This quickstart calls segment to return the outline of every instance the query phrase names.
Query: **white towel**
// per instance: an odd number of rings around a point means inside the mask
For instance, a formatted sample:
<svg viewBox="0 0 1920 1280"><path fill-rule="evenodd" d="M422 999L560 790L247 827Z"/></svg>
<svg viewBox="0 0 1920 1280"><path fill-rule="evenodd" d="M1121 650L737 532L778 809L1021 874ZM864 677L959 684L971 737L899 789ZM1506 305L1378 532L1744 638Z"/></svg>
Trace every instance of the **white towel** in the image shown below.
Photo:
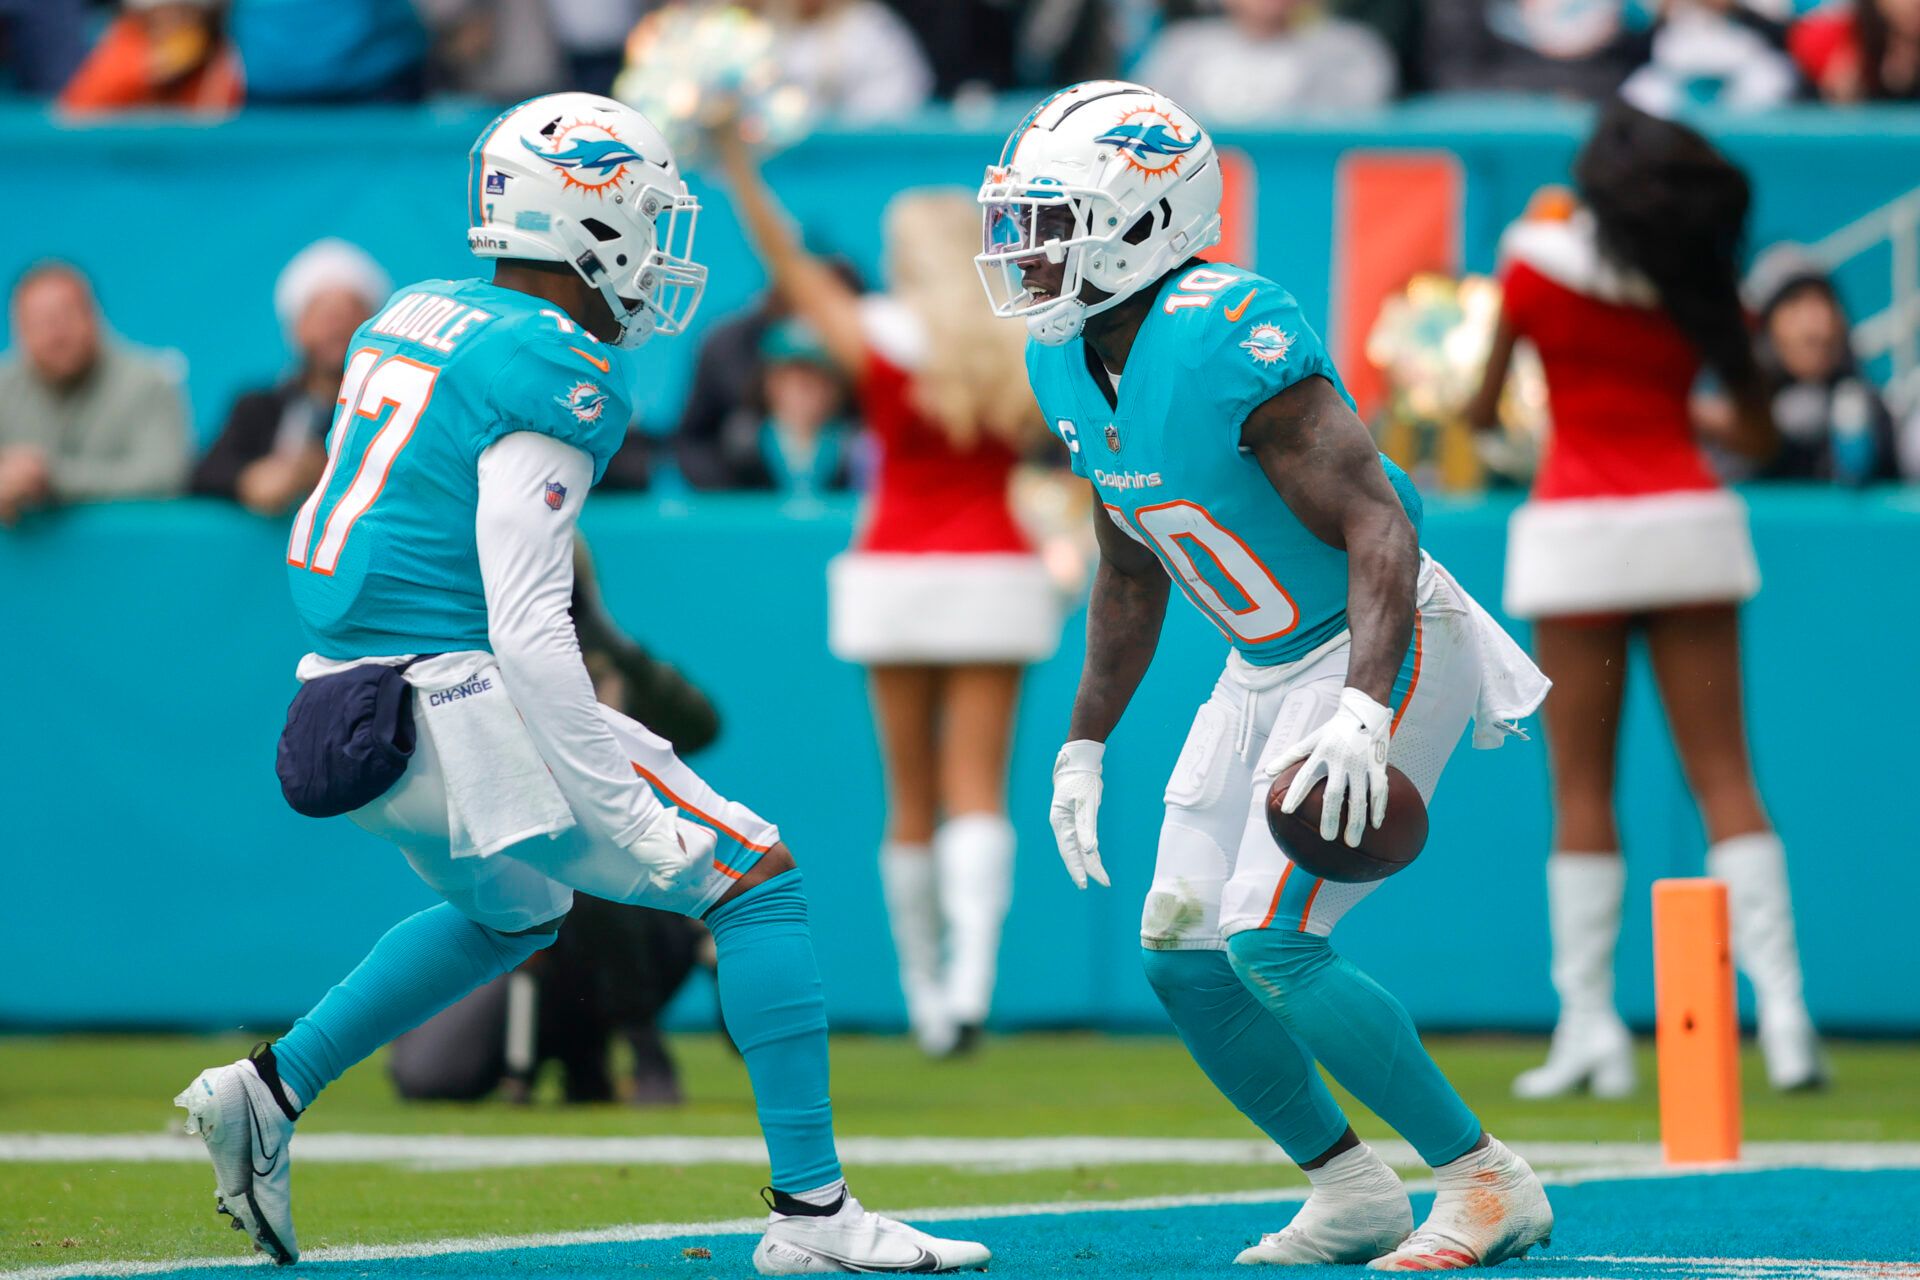
<svg viewBox="0 0 1920 1280"><path fill-rule="evenodd" d="M576 819L531 738L490 654L474 653L469 662L449 662L453 654L409 667L405 676L415 689L416 719L433 741L445 780L451 857L484 857L536 836L554 836L574 826Z"/></svg>
<svg viewBox="0 0 1920 1280"><path fill-rule="evenodd" d="M1469 612L1480 652L1481 681L1474 719L1473 746L1479 750L1499 747L1508 736L1527 737L1517 722L1539 708L1552 684L1498 622L1435 560L1428 556L1427 563Z"/></svg>

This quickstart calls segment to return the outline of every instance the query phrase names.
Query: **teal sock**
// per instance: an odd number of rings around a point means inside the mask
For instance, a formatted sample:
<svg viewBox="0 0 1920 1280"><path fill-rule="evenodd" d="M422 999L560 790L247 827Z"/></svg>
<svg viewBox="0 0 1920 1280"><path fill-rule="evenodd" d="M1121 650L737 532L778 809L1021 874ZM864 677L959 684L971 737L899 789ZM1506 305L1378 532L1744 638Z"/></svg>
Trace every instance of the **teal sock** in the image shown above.
<svg viewBox="0 0 1920 1280"><path fill-rule="evenodd" d="M1461 1156L1478 1140L1482 1127L1422 1045L1410 1018L1398 1001L1354 965L1334 952L1325 937L1292 930L1267 929L1240 931L1227 945L1233 967L1247 987L1346 1089L1401 1134L1430 1166L1437 1167Z"/></svg>
<svg viewBox="0 0 1920 1280"><path fill-rule="evenodd" d="M706 914L717 950L719 996L726 1025L746 1064L771 1165L771 1186L793 1195L828 1185L843 1177L834 1145L824 996L808 927L807 906L800 873L792 869L767 880Z"/></svg>
<svg viewBox="0 0 1920 1280"><path fill-rule="evenodd" d="M1348 1124L1310 1059L1289 1032L1244 986L1225 952L1210 950L1171 951L1142 949L1144 970L1193 1059L1226 1097L1299 1164L1321 1157L1344 1133Z"/></svg>
<svg viewBox="0 0 1920 1280"><path fill-rule="evenodd" d="M354 1064L484 984L508 972L556 938L558 921L549 932L504 934L470 920L449 904L441 904L405 919L386 932L360 964L272 1046L282 1081L295 1092L302 1107L310 1106L319 1092Z"/></svg>

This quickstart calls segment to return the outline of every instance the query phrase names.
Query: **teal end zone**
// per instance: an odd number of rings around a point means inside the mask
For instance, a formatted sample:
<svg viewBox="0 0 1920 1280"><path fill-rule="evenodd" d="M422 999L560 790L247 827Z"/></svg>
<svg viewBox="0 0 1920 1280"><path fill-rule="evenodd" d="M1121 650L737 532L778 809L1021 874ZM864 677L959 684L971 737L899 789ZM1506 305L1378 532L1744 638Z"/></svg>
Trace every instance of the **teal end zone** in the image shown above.
<svg viewBox="0 0 1920 1280"><path fill-rule="evenodd" d="M216 504L185 501L73 509L0 535L0 670L12 671L0 757L7 891L0 968L0 1025L284 1026L353 966L394 922L435 902L397 853L347 822L300 819L280 799L272 757L304 642L284 582L285 527ZM716 787L774 820L803 867L831 1022L840 1031L904 1021L875 865L881 835L880 770L860 671L826 654L826 564L851 538L852 503L798 509L750 496L671 502L608 496L592 500L583 515L612 614L713 692L726 723L720 744L692 762ZM1824 1027L1911 1034L1920 1024L1920 984L1912 983L1911 904L1920 898L1910 810L1902 798L1849 789L1847 769L1897 767L1910 756L1914 637L1919 634L1920 494L1749 490L1765 587L1745 613L1747 699L1760 785L1788 847L1810 1005ZM1140 966L1137 935L1170 768L1227 652L1218 632L1193 609L1175 605L1157 660L1107 754L1102 842L1113 890L1077 892L1058 865L1047 823L1051 767L1081 662L1084 616L1068 617L1059 655L1030 672L1017 728L1009 801L1020 847L995 1012L1002 1026L1166 1027ZM1545 1028L1552 1018L1543 868L1549 837L1545 751L1536 739L1456 754L1432 807L1432 840L1421 858L1340 924L1334 943L1404 1003L1421 1028ZM1701 874L1704 843L1642 661L1629 674L1619 791L1630 877L1618 975L1625 1016L1645 1026L1653 1013L1648 885L1659 876ZM1430 502L1424 542L1481 601L1497 607L1509 500ZM212 928L191 904L211 893L245 905ZM1829 750L1838 709L1847 708L1845 760ZM704 988L681 1010L711 1017Z"/></svg>
<svg viewBox="0 0 1920 1280"><path fill-rule="evenodd" d="M1912 1229L1912 1207L1920 1201L1920 1171L1843 1172L1787 1170L1600 1182L1548 1188L1558 1218L1552 1248L1495 1270L1471 1273L1525 1280L1907 1280L1920 1275L1920 1245ZM1244 1280L1252 1271L1232 1264L1236 1252L1289 1221L1298 1204L1275 1203L943 1220L919 1224L946 1236L983 1240L995 1253L988 1274L996 1280L1110 1280L1115 1277L1151 1277L1157 1280ZM751 1276L754 1235L680 1237L631 1243L531 1248L492 1253L432 1254L380 1261L302 1261L302 1275L485 1280L557 1275L579 1280L630 1280L638 1274L696 1279ZM1354 1267L1285 1268L1284 1276L1359 1279L1373 1274ZM168 1270L173 1280L232 1275L229 1267ZM1416 1218L1423 1216L1432 1197L1413 1196ZM644 1217L644 1187L636 1183L636 1217ZM711 1258L688 1258L688 1249L710 1249Z"/></svg>

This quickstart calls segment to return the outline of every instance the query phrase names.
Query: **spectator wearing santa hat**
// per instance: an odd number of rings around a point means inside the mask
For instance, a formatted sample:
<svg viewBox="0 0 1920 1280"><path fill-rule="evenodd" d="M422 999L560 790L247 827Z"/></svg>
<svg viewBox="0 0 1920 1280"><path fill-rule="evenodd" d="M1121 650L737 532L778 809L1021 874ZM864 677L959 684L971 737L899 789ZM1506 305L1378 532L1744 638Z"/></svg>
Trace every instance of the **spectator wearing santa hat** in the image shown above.
<svg viewBox="0 0 1920 1280"><path fill-rule="evenodd" d="M274 291L275 310L295 362L292 371L275 385L242 393L234 402L220 436L192 473L189 489L196 494L230 499L261 515L278 516L288 511L312 489L325 465L325 445L351 336L393 291L390 277L365 251L339 238L326 238L306 247L283 268Z"/></svg>

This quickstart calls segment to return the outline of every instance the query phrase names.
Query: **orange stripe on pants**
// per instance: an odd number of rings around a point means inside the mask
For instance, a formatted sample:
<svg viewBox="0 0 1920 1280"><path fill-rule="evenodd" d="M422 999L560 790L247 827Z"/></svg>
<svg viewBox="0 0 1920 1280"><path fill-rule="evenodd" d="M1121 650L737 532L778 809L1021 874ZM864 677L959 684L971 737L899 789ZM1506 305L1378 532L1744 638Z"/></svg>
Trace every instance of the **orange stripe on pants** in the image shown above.
<svg viewBox="0 0 1920 1280"><path fill-rule="evenodd" d="M1397 732L1400 723L1410 706L1419 683L1423 654L1423 622L1421 613L1416 609L1414 624L1413 649L1413 663L1408 687L1400 705L1393 717L1390 727L1390 733Z"/></svg>
<svg viewBox="0 0 1920 1280"><path fill-rule="evenodd" d="M735 843L754 852L764 854L771 851L772 846L755 844L716 818L684 800L663 783L660 779L637 762L629 761L633 771L644 779L672 805L727 836ZM723 865L716 860L715 868L737 880L741 873Z"/></svg>

